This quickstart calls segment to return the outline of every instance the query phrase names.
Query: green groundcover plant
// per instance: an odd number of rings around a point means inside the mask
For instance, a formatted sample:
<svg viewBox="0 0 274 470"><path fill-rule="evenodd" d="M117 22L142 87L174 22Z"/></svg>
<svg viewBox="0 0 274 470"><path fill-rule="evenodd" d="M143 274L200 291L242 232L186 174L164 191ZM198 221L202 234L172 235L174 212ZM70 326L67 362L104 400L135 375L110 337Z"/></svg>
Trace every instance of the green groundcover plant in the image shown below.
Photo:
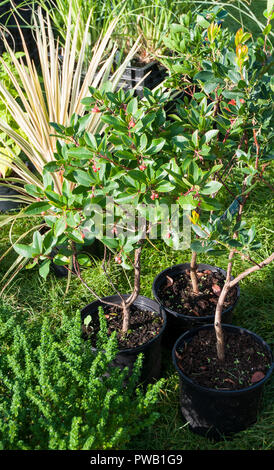
<svg viewBox="0 0 274 470"><path fill-rule="evenodd" d="M59 329L53 326L46 316L41 327L28 322L21 311L20 315L1 301L0 308L1 353L0 366L0 449L5 450L71 450L122 449L132 437L153 424L159 415L154 409L164 380L159 381L144 390L136 387L142 363L142 355L137 359L132 376L125 381L127 371L110 365L117 352L116 333L107 338L104 316L100 315L101 323L101 330L98 336L98 347L100 351L95 355L90 349L88 343L81 338L80 314L70 319L63 313Z"/></svg>

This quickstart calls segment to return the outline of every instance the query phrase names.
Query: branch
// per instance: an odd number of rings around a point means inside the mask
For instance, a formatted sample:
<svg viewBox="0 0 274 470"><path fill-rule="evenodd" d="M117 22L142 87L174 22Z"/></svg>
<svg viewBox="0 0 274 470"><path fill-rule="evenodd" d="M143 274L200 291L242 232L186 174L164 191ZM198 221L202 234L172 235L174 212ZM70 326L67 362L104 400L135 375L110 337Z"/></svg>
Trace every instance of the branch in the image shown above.
<svg viewBox="0 0 274 470"><path fill-rule="evenodd" d="M253 135L254 141L256 148L256 155L255 168L257 171L258 167L259 157L260 148L257 140L257 136L255 128L256 127L253 127ZM255 119L253 119L252 124L255 126Z"/></svg>
<svg viewBox="0 0 274 470"><path fill-rule="evenodd" d="M241 273L235 278L231 281L229 283L229 289L233 287L240 282L240 281L253 272L257 271L262 268L271 263L274 259L274 251L270 256L260 263L254 266L247 269L243 272Z"/></svg>
<svg viewBox="0 0 274 470"><path fill-rule="evenodd" d="M134 272L134 286L133 291L129 298L126 301L126 305L129 306L135 301L139 294L140 290L140 282L141 270L140 263L143 240L140 241L141 245L141 246L135 250Z"/></svg>
<svg viewBox="0 0 274 470"><path fill-rule="evenodd" d="M107 250L105 244L104 246L104 255L102 263L102 268L107 278L108 282L109 282L116 293L120 298L123 303L123 298L121 294L115 286L106 270L105 265Z"/></svg>

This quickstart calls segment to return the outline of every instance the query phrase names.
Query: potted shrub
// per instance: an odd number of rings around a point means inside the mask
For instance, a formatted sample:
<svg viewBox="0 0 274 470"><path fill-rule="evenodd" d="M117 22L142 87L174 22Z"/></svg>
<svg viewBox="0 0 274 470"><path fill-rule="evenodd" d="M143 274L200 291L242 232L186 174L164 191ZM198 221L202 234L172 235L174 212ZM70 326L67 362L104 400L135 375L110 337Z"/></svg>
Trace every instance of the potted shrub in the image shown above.
<svg viewBox="0 0 274 470"><path fill-rule="evenodd" d="M193 85L198 84L200 93L192 93L190 103L186 100L180 103L172 117L176 124L180 124L183 130L181 135L175 137L175 145L184 151L186 157L184 168L194 159L201 169L209 168L219 162L223 166L214 170L211 185L222 184L223 191L229 199L229 210L238 211L241 198L246 199L250 184L256 184L261 180L265 181L264 173L269 163L271 152L271 114L272 98L271 77L269 73L270 59L267 49L261 50L261 38L251 44L252 36L241 29L234 35L226 31L221 31L217 23L205 24L202 16L195 23L194 29L201 39L207 34L207 43L202 50L196 51L192 57L192 71ZM155 278L153 290L155 297L161 301L159 290L168 280L170 293L174 295L174 278L182 271L188 270L189 283L182 283L183 288L178 293L189 308L189 302L185 302L185 289L192 285L193 312L200 316L204 300L197 297L199 276L203 277L206 270L215 280L210 288L216 291L216 296L210 299L212 307L211 315L203 318L185 318L178 315L178 310L170 308L176 335L181 322L185 321L185 329L191 328L201 322L213 322L215 307L225 280L224 271L221 284L215 274L210 274L211 267L204 265L204 273L197 273L197 252L203 251L199 239L204 237L200 224L194 221L193 226L197 239L192 243L192 259L188 265L180 265L166 269ZM231 319L231 314L239 295L239 288L234 287L234 292L230 291L226 297L226 304L222 311L224 316L223 320L229 323ZM195 187L191 187L182 197L182 204L190 204L191 209L201 212L205 205L197 203L197 194L194 202ZM184 25L173 33L180 34L186 30L190 17L186 15L183 19ZM202 54L206 54L207 60L202 64ZM263 43L267 45L267 29ZM203 210L201 216L195 215L197 221L203 217ZM216 200L210 199L209 204L214 205ZM183 304L179 297L179 305ZM213 245L209 250L215 250Z"/></svg>
<svg viewBox="0 0 274 470"><path fill-rule="evenodd" d="M270 348L264 340L256 334L244 328L233 325L222 324L221 315L224 301L229 291L247 276L269 264L274 260L274 252L262 261L256 262L247 251L257 248L254 238L254 228L247 230L242 222L240 228L238 221L233 227L235 236L229 237L229 230L222 228L221 219L216 219L213 229L215 233L219 231L219 241L223 246L230 243L226 281L220 293L215 312L214 325L207 325L196 328L184 333L176 342L173 349L173 361L180 378L181 387L180 400L182 414L190 425L190 429L197 433L216 438L220 438L245 429L256 422L265 382L270 378L274 368L273 356ZM231 278L233 259L235 255L239 255L253 263L252 267L244 270L236 275L234 279ZM229 221L232 225L232 216Z"/></svg>
<svg viewBox="0 0 274 470"><path fill-rule="evenodd" d="M135 211L149 203L156 204L160 196L174 187L164 181L166 174L162 167L162 158L168 159L170 150L168 140L158 136L165 125L165 118L162 105L168 97L166 94L147 92L150 99L142 102L132 96L132 92L124 93L122 89L117 93L90 88L91 97L83 99L90 116L100 113L101 124L105 126L103 135L91 133L83 127L83 118L74 115L70 126L66 127L56 123L52 123L56 133L62 140L58 141L55 160L45 165L43 175L43 187L32 185L26 185L25 190L38 200L25 209L25 215L43 217L47 230L42 235L40 231L34 232L32 244L28 245L19 243L14 245L14 249L20 256L33 259L28 267L39 266L39 273L46 278L52 261L63 266L78 278L96 300L82 310L83 326L93 345L98 329L98 306L104 306L110 329L116 328L121 351L117 360L119 364L125 362L125 356L135 359L142 350L145 356L143 368L145 372L148 363L154 367L141 377L146 381L158 376L160 369L160 341L165 325L165 314L157 302L140 296L141 264L142 248L151 226L145 216L140 219L142 223L136 232L134 226L137 216ZM94 238L98 239L105 247L103 263L102 267L116 295L101 299L94 287L87 284L83 276L83 269L90 264L89 256L78 252L76 246ZM116 263L125 269L134 268L134 285L131 294L120 293L107 271L106 261L108 249L112 252ZM61 172L63 180L61 193L55 191L53 174ZM153 358L149 352L144 351L145 347L154 349ZM58 252L53 258L52 251L58 244ZM87 325L86 317L90 317L91 323Z"/></svg>
<svg viewBox="0 0 274 470"><path fill-rule="evenodd" d="M173 347L174 341L183 332L200 325L214 322L214 315L215 309L218 299L226 278L226 272L219 267L201 263L197 263L197 257L202 251L206 252L206 249L201 250L202 230L199 232L197 223L200 217L204 219L209 220L212 216L213 205L210 205L210 212L203 212L200 208L203 204L207 205L209 203L203 201L203 197L207 198L209 193L215 194L220 188L221 184L213 180L209 180L208 172L206 172L204 181L196 181L194 191L199 193L200 210L201 215L193 209L190 219L195 229L199 234L194 242L190 245L191 251L191 262L179 264L166 268L155 277L152 288L154 296L157 301L165 310L167 315L167 328L165 336L166 340L165 343L167 347ZM233 311L239 298L239 288L237 284L226 298L224 308L222 312L223 317L223 321L230 323ZM188 206L183 195L179 200L186 212ZM210 246L207 251L213 253L214 247ZM212 174L216 171L214 166L212 170ZM194 204L198 203L194 199Z"/></svg>
<svg viewBox="0 0 274 470"><path fill-rule="evenodd" d="M180 195L178 199L178 203L184 211L192 211L192 220L209 220L216 211L223 210L223 205L217 195L222 186L225 192L227 187L219 176L222 169L231 158L231 149L221 155L219 147L219 139L220 129L215 129L215 101L208 103L207 94L201 92L198 99L193 98L190 103L186 100L177 104L175 113L171 115L174 121L171 127L182 129L172 137L177 153L177 159L183 158L182 172L175 165L167 171L171 180L180 184ZM199 324L213 322L215 306L218 300L218 295L225 280L226 273L220 268L197 262L197 252L199 248L199 238L204 235L199 226L194 223L193 228L198 241L191 244L191 261L174 266L168 267L156 276L153 285L153 293L158 302L164 307L168 316L169 332L167 328L166 336L170 338L167 344L172 347L175 339L175 335ZM223 312L224 320L230 322L232 312L240 295L238 286L227 301L226 307Z"/></svg>
<svg viewBox="0 0 274 470"><path fill-rule="evenodd" d="M226 435L245 429L256 421L264 385L273 371L273 356L269 346L258 335L243 328L222 323L221 316L226 297L237 284L247 276L271 263L274 258L273 254L257 261L253 254L259 246L255 239L255 227L248 228L242 217L247 203L251 201L254 188L261 182L273 189L267 178L266 169L269 163L269 154L271 143L271 78L268 71L268 52L260 47L261 42L260 37L252 48L244 44L249 38L240 29L235 36L235 71L228 70L228 76L233 77L230 90L220 88L220 106L216 121L223 129L222 148L230 147L233 151L232 156L218 173L218 177L233 198L228 210L220 217L215 217L205 225L199 219L193 221L198 229L201 239L194 242L199 252L206 252L211 249L227 250L228 256L226 279L217 302L214 319L214 325L207 325L185 333L176 343L173 350L173 360L181 381L181 407L183 415L189 422L193 431L215 437ZM252 265L232 278L233 260L237 255ZM270 18L273 10L264 12ZM231 100L227 104L222 102L223 98ZM199 364L199 358L206 361ZM225 132L225 122L229 123ZM188 361L191 355L192 366Z"/></svg>

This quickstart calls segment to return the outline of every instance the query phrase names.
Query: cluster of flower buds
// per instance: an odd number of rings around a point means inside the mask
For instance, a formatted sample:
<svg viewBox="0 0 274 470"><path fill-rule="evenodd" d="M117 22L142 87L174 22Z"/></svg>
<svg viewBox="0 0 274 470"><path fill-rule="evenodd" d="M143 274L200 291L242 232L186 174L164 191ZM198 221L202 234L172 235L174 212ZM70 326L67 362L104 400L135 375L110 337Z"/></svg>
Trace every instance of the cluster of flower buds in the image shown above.
<svg viewBox="0 0 274 470"><path fill-rule="evenodd" d="M154 200L159 198L159 194L158 193L153 191L151 195L151 199Z"/></svg>
<svg viewBox="0 0 274 470"><path fill-rule="evenodd" d="M135 125L135 120L134 122L133 118L131 118L128 124L128 129L133 128Z"/></svg>
<svg viewBox="0 0 274 470"><path fill-rule="evenodd" d="M100 109L99 109L97 104L95 104L95 105L91 110L91 112L96 113L100 112Z"/></svg>

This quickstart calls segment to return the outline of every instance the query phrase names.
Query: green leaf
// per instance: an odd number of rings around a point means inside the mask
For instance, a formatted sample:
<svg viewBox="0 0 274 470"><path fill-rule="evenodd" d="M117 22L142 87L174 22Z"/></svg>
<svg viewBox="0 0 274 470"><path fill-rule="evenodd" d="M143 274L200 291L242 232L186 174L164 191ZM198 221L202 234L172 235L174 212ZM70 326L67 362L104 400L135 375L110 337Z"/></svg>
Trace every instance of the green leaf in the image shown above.
<svg viewBox="0 0 274 470"><path fill-rule="evenodd" d="M48 202L44 201L39 201L41 202L36 202L28 206L25 211L25 214L30 215L38 215L42 213L43 212L45 212L50 209L51 205Z"/></svg>
<svg viewBox="0 0 274 470"><path fill-rule="evenodd" d="M256 235L256 231L254 226L253 226L249 229L248 234L248 242L249 244L253 242Z"/></svg>
<svg viewBox="0 0 274 470"><path fill-rule="evenodd" d="M65 218L63 217L59 217L57 221L54 226L54 234L57 238L65 231L67 227L67 223Z"/></svg>
<svg viewBox="0 0 274 470"><path fill-rule="evenodd" d="M34 249L33 247L28 245L22 244L15 244L14 246L14 250L20 255L26 258L31 258L33 257Z"/></svg>
<svg viewBox="0 0 274 470"><path fill-rule="evenodd" d="M207 143L219 133L219 130L217 129L213 129L208 131L207 131L204 136L205 138L206 143Z"/></svg>
<svg viewBox="0 0 274 470"><path fill-rule="evenodd" d="M97 148L97 143L96 139L94 135L90 133L85 133L84 135L84 139L87 145L93 149L96 150Z"/></svg>
<svg viewBox="0 0 274 470"><path fill-rule="evenodd" d="M126 109L128 114L135 114L138 109L138 102L137 98L133 98L128 104Z"/></svg>
<svg viewBox="0 0 274 470"><path fill-rule="evenodd" d="M159 192L168 192L172 191L175 187L175 186L168 182L162 181L157 185L155 189Z"/></svg>
<svg viewBox="0 0 274 470"><path fill-rule="evenodd" d="M156 113L152 112L154 113L149 113L142 119L142 123L144 127L149 127L149 123L150 125L154 120L156 116Z"/></svg>
<svg viewBox="0 0 274 470"><path fill-rule="evenodd" d="M147 155L151 155L160 152L160 151L163 147L164 146L166 141L162 138L158 138L160 139L153 139L151 144L148 149L147 148L145 152L143 152Z"/></svg>
<svg viewBox="0 0 274 470"><path fill-rule="evenodd" d="M121 121L117 118L113 116L109 115L102 115L101 119L104 123L108 124L118 131L123 131L128 130L126 125Z"/></svg>
<svg viewBox="0 0 274 470"><path fill-rule="evenodd" d="M45 171L45 173L43 170L43 182L44 188L54 189L54 181L52 176L49 172Z"/></svg>
<svg viewBox="0 0 274 470"><path fill-rule="evenodd" d="M40 232L39 231L35 231L33 235L33 247L37 253L42 253L43 249L43 238Z"/></svg>
<svg viewBox="0 0 274 470"><path fill-rule="evenodd" d="M25 268L25 269L29 270L27 269L31 269L37 265L38 261L38 259L34 259L34 260L26 265Z"/></svg>
<svg viewBox="0 0 274 470"><path fill-rule="evenodd" d="M93 157L93 153L85 147L80 147L80 146L78 147L74 147L69 149L67 153L68 153L68 156L72 156L77 158L79 159L88 160L92 158Z"/></svg>
<svg viewBox="0 0 274 470"><path fill-rule="evenodd" d="M271 24L269 24L264 28L263 33L264 35L268 35L271 30L272 27Z"/></svg>
<svg viewBox="0 0 274 470"><path fill-rule="evenodd" d="M136 158L135 154L132 151L128 150L130 151L124 150L118 150L120 151L116 151L115 154L116 157L124 159L134 159Z"/></svg>
<svg viewBox="0 0 274 470"><path fill-rule="evenodd" d="M237 248L242 248L243 246L239 241L235 240L230 240L227 242L230 247Z"/></svg>
<svg viewBox="0 0 274 470"><path fill-rule="evenodd" d="M101 240L101 242L109 248L112 249L117 249L119 246L119 241L117 239L111 238L103 237L99 240Z"/></svg>
<svg viewBox="0 0 274 470"><path fill-rule="evenodd" d="M180 148L185 149L186 145L190 144L189 143L189 139L181 135L179 135L174 137L173 136L172 140L175 144L176 146Z"/></svg>
<svg viewBox="0 0 274 470"><path fill-rule="evenodd" d="M62 254L58 253L54 258L53 260L55 264L62 266L67 265L70 263L70 257L66 256Z"/></svg>
<svg viewBox="0 0 274 470"><path fill-rule="evenodd" d="M203 28L207 28L211 25L210 24L204 17L204 16L198 14L196 20L198 25L199 24Z"/></svg>
<svg viewBox="0 0 274 470"><path fill-rule="evenodd" d="M43 261L39 268L39 274L45 279L46 279L49 273L50 268L51 260L47 259Z"/></svg>
<svg viewBox="0 0 274 470"><path fill-rule="evenodd" d="M140 139L140 144L139 149L142 151L146 148L148 140L146 134L142 134L141 138Z"/></svg>
<svg viewBox="0 0 274 470"><path fill-rule="evenodd" d="M92 264L91 260L89 256L83 253L81 253L77 255L77 259L80 265L86 267L90 267Z"/></svg>
<svg viewBox="0 0 274 470"><path fill-rule="evenodd" d="M94 180L89 174L87 171L84 171L80 169L76 169L78 170L73 171L73 175L76 181L81 185L87 187L91 187L94 182Z"/></svg>
<svg viewBox="0 0 274 470"><path fill-rule="evenodd" d="M200 191L200 194L205 195L210 195L215 193L221 189L222 185L220 182L216 181L211 181L207 183L206 184Z"/></svg>
<svg viewBox="0 0 274 470"><path fill-rule="evenodd" d="M196 234L197 235L202 238L207 238L208 236L206 231L202 229L203 228L198 225L192 224L191 226L193 230Z"/></svg>
<svg viewBox="0 0 274 470"><path fill-rule="evenodd" d="M181 207L185 210L191 210L196 208L198 204L198 200L195 200L191 195L187 195L185 196L181 196L178 200L179 203Z"/></svg>
<svg viewBox="0 0 274 470"><path fill-rule="evenodd" d="M31 184L26 184L24 187L28 194L37 198L41 198L43 195L43 190L39 187L35 185Z"/></svg>
<svg viewBox="0 0 274 470"><path fill-rule="evenodd" d="M196 80L199 80L203 82L210 82L215 80L215 76L212 72L206 71L202 71L198 73L194 76L195 81Z"/></svg>
<svg viewBox="0 0 274 470"><path fill-rule="evenodd" d="M56 245L57 241L57 239L52 232L52 230L49 230L44 237L43 244L44 251L42 252L46 255L50 254L52 250Z"/></svg>
<svg viewBox="0 0 274 470"><path fill-rule="evenodd" d="M185 190L187 187L186 183L182 181L182 176L181 176L176 172L172 170L168 169L166 169L167 173L171 176L171 181L174 181L181 189Z"/></svg>
<svg viewBox="0 0 274 470"><path fill-rule="evenodd" d="M62 134L64 132L65 128L65 126L63 126L63 125L52 122L49 122L49 123L58 133Z"/></svg>
<svg viewBox="0 0 274 470"><path fill-rule="evenodd" d="M192 251L196 252L197 253L202 253L207 251L207 247L205 246L204 245L202 241L194 240L196 241L192 242L190 247Z"/></svg>
<svg viewBox="0 0 274 470"><path fill-rule="evenodd" d="M85 130L87 127L91 119L91 115L87 114L78 119L78 133L79 133Z"/></svg>
<svg viewBox="0 0 274 470"><path fill-rule="evenodd" d="M192 141L196 148L197 148L199 143L199 139L198 130L195 130L192 135Z"/></svg>
<svg viewBox="0 0 274 470"><path fill-rule="evenodd" d="M54 172L59 170L61 166L60 163L59 163L55 161L52 161L48 163L44 166L44 170L51 172Z"/></svg>
<svg viewBox="0 0 274 470"><path fill-rule="evenodd" d="M53 191L49 189L45 191L45 193L48 198L52 203L55 206L61 208L59 207L63 207L62 198L58 194Z"/></svg>
<svg viewBox="0 0 274 470"><path fill-rule="evenodd" d="M84 242L84 240L81 232L80 231L75 229L76 230L68 231L67 230L67 234L68 238L75 242L83 244Z"/></svg>
<svg viewBox="0 0 274 470"><path fill-rule="evenodd" d="M128 176L134 179L135 181L145 183L146 185L146 177L144 173L140 170L141 171L135 170L131 170L127 172Z"/></svg>
<svg viewBox="0 0 274 470"><path fill-rule="evenodd" d="M221 80L215 79L214 81L206 82L204 85L204 92L208 94L212 93L218 86L219 85L223 83L223 81Z"/></svg>
<svg viewBox="0 0 274 470"><path fill-rule="evenodd" d="M202 210L210 211L217 210L221 209L222 207L221 203L211 198L204 196L202 201L201 202L201 206L200 206Z"/></svg>

